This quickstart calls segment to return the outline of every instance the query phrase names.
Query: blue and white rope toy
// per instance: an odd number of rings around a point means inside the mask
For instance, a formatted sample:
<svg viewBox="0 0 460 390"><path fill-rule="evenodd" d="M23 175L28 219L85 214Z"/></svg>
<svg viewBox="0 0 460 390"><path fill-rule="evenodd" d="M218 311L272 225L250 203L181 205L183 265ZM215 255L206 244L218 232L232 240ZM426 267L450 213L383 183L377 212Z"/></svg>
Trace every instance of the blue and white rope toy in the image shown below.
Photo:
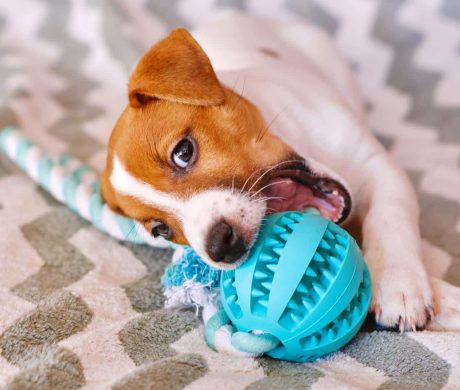
<svg viewBox="0 0 460 390"><path fill-rule="evenodd" d="M294 361L311 361L334 351L348 343L360 328L367 314L371 297L370 276L357 244L347 232L314 211L273 213L265 221L247 260L238 269L222 272L207 266L191 248L178 246L161 239L153 239L141 224L113 212L101 199L98 175L88 167L64 154L54 159L14 128L0 130L0 152L4 153L39 184L71 209L103 231L118 239L164 247L177 247L172 264L167 268L162 280L165 290L166 306L171 308L192 307L201 312L205 323L205 338L210 348L248 356L267 354L275 358Z"/></svg>
<svg viewBox="0 0 460 390"><path fill-rule="evenodd" d="M218 311L220 303L218 284L221 272L212 269L203 262L191 248L179 246L160 237L155 239L145 230L144 226L136 221L113 212L101 199L100 190L99 174L89 167L65 153L57 156L51 156L43 149L15 128L8 127L0 130L0 152L5 155L45 190L49 192L58 200L82 217L95 225L99 230L120 240L163 248L169 247L176 249L172 265L166 270L163 282L165 287L166 307L171 308L180 308L191 307L202 311L204 323L214 314ZM217 337L222 340L222 350L230 350L234 353L240 352L231 347L230 338L231 334ZM241 355L248 355L242 351Z"/></svg>
<svg viewBox="0 0 460 390"><path fill-rule="evenodd" d="M17 129L9 127L0 131L0 152L2 152L37 183L57 199L79 215L92 223L99 229L117 239L142 244L146 243L153 246L166 247L172 245L161 238L155 239L148 234L140 223L115 213L102 200L100 194L100 184L98 174L89 167L65 153L52 158L48 153L22 134Z"/></svg>

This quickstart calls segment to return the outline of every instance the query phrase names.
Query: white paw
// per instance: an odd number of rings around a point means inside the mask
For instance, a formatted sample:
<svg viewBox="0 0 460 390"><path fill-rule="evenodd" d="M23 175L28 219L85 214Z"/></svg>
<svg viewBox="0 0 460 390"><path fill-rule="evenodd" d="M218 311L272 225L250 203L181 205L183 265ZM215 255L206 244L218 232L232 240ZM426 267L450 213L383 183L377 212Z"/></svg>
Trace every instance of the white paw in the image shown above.
<svg viewBox="0 0 460 390"><path fill-rule="evenodd" d="M420 329L424 329L428 321L434 317L434 310L432 292L425 270L421 267L418 269L408 269L406 265L404 267L388 268L383 271L379 279L373 281L373 296L371 304L371 310L375 315L377 323L382 326L392 328L398 327L401 332Z"/></svg>

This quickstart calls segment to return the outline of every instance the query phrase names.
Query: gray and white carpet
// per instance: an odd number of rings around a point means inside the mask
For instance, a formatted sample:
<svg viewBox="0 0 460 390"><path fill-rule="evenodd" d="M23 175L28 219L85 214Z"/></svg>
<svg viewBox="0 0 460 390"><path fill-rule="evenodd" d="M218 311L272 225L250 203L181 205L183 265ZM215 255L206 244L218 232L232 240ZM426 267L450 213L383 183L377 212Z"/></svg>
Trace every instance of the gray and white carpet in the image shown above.
<svg viewBox="0 0 460 390"><path fill-rule="evenodd" d="M460 286L460 2L456 0L258 0L116 0L18 0L0 1L0 126L15 125L52 152L67 151L98 169L103 167L106 143L115 120L126 101L125 86L129 72L142 52L174 26L193 26L209 20L222 8L235 7L261 16L312 21L332 35L340 49L356 69L368 105L370 126L410 175L418 191L422 209L421 226L424 237L440 251L436 272L455 285ZM204 344L201 326L192 313L175 313L162 310L163 300L159 278L171 255L170 251L120 243L102 234L48 196L8 163L0 158L0 388L15 389L107 389L238 389L371 388L460 389L460 333L451 332L419 332L411 335L386 332L362 332L346 349L316 363L298 364L230 357L210 351Z"/></svg>

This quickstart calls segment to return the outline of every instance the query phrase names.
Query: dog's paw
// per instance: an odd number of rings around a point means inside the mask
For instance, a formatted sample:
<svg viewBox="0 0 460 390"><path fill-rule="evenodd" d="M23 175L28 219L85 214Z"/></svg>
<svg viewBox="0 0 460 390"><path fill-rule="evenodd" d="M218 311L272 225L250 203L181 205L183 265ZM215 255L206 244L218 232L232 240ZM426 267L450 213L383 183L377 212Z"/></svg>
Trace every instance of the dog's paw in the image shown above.
<svg viewBox="0 0 460 390"><path fill-rule="evenodd" d="M387 270L383 273L381 279L373 285L373 294L370 311L374 313L377 324L385 328L397 328L400 332L409 331L414 331L424 329L428 321L433 319L434 315L434 308L431 287L424 270L418 272L406 270L396 269L392 271Z"/></svg>

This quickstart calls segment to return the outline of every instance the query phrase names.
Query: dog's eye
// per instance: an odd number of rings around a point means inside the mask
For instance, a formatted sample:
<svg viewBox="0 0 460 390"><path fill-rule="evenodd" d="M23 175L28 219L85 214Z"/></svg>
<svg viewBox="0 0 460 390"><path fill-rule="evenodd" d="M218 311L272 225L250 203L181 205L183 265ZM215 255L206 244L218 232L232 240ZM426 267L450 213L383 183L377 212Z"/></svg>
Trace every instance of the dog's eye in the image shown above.
<svg viewBox="0 0 460 390"><path fill-rule="evenodd" d="M175 166L180 167L178 168L184 169L188 167L192 162L194 155L194 146L191 140L187 138L184 138L176 145L171 155L171 159Z"/></svg>
<svg viewBox="0 0 460 390"><path fill-rule="evenodd" d="M168 225L165 224L160 222L156 222L153 226L151 232L151 234L155 237L161 236L167 239L171 238L171 230Z"/></svg>

